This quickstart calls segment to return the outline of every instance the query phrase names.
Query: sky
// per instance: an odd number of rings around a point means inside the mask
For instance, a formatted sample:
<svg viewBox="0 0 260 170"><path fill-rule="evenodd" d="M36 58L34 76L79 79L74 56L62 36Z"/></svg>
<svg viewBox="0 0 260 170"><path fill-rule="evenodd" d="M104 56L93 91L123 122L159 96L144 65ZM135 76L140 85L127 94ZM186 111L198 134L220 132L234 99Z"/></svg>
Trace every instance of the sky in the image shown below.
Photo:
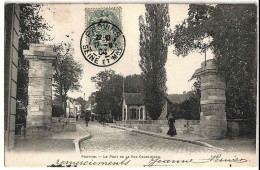
<svg viewBox="0 0 260 170"><path fill-rule="evenodd" d="M46 7L50 9L44 11L43 16L48 23L53 27L49 33L53 40L45 43L52 44L60 43L61 41L68 42L72 42L73 46L75 50L74 57L76 61L81 63L83 67L83 74L79 84L83 87L78 91L70 91L68 94L69 97L77 98L78 97L84 97L85 92L86 99L90 96L92 92L96 91L95 83L91 82L91 77L96 75L97 73L106 69L111 69L125 76L133 74L141 74L141 70L138 63L140 59L139 50L139 23L138 19L140 15L145 15L145 6L142 4L98 4L94 5L88 4L50 4ZM125 52L121 59L118 62L111 66L103 68L95 66L86 61L80 51L80 38L85 29L85 8L97 8L108 7L110 6L114 7L118 6L122 8L122 17L121 15L122 31L126 40ZM185 57L179 56L179 57L173 54L173 46L169 46L166 66L165 66L167 74L167 81L166 85L168 89L167 94L181 94L185 91L190 91L192 87L193 81L189 81L196 69L200 68L201 64L204 60L204 54L196 53L192 53ZM176 24L177 24L187 18L188 9L188 5L184 4L170 4L169 6L170 24L173 31ZM213 58L211 51L207 51L207 59ZM65 36L69 34L69 37Z"/></svg>

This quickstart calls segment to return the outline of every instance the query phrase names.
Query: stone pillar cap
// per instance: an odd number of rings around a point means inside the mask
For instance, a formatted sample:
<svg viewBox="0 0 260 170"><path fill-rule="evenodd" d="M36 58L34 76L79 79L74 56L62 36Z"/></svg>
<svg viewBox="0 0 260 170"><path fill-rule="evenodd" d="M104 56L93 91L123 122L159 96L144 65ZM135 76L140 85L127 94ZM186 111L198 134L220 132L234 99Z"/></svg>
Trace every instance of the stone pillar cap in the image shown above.
<svg viewBox="0 0 260 170"><path fill-rule="evenodd" d="M216 63L215 65L216 60L214 59L209 59L201 63L201 67L204 68L206 67L207 69L216 69ZM206 66L205 65L206 62Z"/></svg>
<svg viewBox="0 0 260 170"><path fill-rule="evenodd" d="M209 72L217 72L217 67L215 63L215 59L210 59L201 63L201 68L197 69L194 74L196 75L200 75L206 72L206 71ZM206 62L206 66L205 64Z"/></svg>
<svg viewBox="0 0 260 170"><path fill-rule="evenodd" d="M29 47L29 50L23 50L23 55L24 55L26 59L34 59L38 58L39 59L50 60L55 59L55 58L57 55L57 53L53 51L53 46L44 44L37 44L31 43Z"/></svg>

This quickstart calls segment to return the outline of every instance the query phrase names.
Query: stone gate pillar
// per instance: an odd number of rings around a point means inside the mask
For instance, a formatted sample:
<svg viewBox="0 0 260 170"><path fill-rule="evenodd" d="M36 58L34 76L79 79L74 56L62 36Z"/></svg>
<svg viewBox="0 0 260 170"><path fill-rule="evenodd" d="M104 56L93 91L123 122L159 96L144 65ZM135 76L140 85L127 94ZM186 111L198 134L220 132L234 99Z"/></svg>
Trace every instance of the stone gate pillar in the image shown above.
<svg viewBox="0 0 260 170"><path fill-rule="evenodd" d="M52 62L54 58L55 60L56 53L53 52L53 48L50 46L42 44L30 44L29 50L23 50L24 57L29 60L29 70L28 75L29 79L28 92L28 106L27 110L28 110L26 130L26 138L40 138L46 136L51 135L52 106L52 79L53 75L52 70Z"/></svg>
<svg viewBox="0 0 260 170"><path fill-rule="evenodd" d="M206 61L206 66L204 61L201 65L201 68L195 71L195 75L200 76L201 80L201 97L200 101L201 107L200 120L201 136L211 139L217 139L225 137L227 132L227 125L225 108L226 100L225 91L226 87L224 79L217 73L217 68L214 62L214 58Z"/></svg>

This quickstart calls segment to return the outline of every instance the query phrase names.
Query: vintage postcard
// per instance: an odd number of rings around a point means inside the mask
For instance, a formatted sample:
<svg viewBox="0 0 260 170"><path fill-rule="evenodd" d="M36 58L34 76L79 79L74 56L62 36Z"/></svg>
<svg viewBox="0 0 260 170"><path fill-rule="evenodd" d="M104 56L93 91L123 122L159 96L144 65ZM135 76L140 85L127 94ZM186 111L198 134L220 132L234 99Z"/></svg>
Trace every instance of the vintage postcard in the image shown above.
<svg viewBox="0 0 260 170"><path fill-rule="evenodd" d="M89 168L106 167L134 168L213 167L258 167L258 114L257 97L258 41L258 8L257 4L132 4L64 4L6 3L4 14L4 145L5 167L85 167Z"/></svg>

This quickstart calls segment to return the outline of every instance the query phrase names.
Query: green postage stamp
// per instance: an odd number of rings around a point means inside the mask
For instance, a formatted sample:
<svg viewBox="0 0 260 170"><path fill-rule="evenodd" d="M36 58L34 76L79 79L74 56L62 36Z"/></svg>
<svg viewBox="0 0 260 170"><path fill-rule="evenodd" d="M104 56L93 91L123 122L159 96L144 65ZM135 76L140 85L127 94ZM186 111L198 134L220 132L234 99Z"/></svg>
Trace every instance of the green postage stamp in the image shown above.
<svg viewBox="0 0 260 170"><path fill-rule="evenodd" d="M86 24L86 28L92 24L94 23L101 22L105 22L103 21L109 22L115 25L122 30L121 19L121 7L111 7L109 8L89 8L91 9L86 8L85 10Z"/></svg>

